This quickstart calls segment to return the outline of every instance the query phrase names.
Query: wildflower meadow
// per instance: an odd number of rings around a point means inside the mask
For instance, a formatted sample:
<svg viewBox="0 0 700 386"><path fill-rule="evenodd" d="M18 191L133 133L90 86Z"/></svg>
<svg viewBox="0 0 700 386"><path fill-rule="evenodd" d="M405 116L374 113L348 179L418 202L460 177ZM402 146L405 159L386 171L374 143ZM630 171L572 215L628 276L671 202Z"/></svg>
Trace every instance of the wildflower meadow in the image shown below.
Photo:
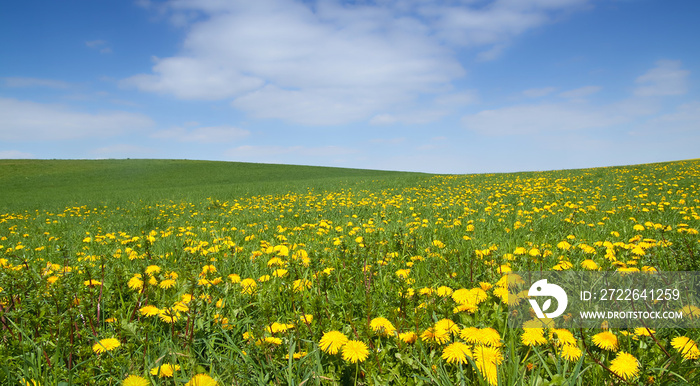
<svg viewBox="0 0 700 386"><path fill-rule="evenodd" d="M81 178L81 162L65 167L17 163L0 165L0 385L54 385L591 385L700 384L700 332L692 329L567 329L552 327L509 328L508 287L505 274L512 271L549 270L700 271L700 160L603 168L503 174L441 175L362 172L338 169L300 169L250 165L227 173L225 163L188 165L189 173L148 172L146 159L118 165L105 161L90 179ZM683 316L700 318L700 309L688 308Z"/></svg>

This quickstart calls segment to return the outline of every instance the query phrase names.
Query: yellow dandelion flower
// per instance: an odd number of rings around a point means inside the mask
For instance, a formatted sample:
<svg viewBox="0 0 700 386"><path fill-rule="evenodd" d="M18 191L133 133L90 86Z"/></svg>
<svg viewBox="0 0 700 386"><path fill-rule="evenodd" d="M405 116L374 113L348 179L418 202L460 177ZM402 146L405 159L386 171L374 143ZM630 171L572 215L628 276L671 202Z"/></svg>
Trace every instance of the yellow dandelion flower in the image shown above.
<svg viewBox="0 0 700 386"><path fill-rule="evenodd" d="M151 369L150 372L151 375L156 375L160 378L169 377L173 377L174 371L179 371L181 367L177 364L173 365L169 363L166 363Z"/></svg>
<svg viewBox="0 0 700 386"><path fill-rule="evenodd" d="M142 315L147 316L154 316L159 314L160 313L160 309L159 308L152 305L148 305L139 309L139 311Z"/></svg>
<svg viewBox="0 0 700 386"><path fill-rule="evenodd" d="M313 315L309 314L305 314L305 315L300 316L300 320L305 323L310 324L313 320Z"/></svg>
<svg viewBox="0 0 700 386"><path fill-rule="evenodd" d="M683 317L686 318L695 319L700 318L700 308L697 307L693 305L687 305L683 307L679 310L683 313Z"/></svg>
<svg viewBox="0 0 700 386"><path fill-rule="evenodd" d="M536 346L547 343L547 340L544 336L544 328L524 328L524 332L521 337L521 341L524 345L529 346Z"/></svg>
<svg viewBox="0 0 700 386"><path fill-rule="evenodd" d="M186 386L217 386L218 382L212 378L212 377L207 374L197 374L188 381L185 385Z"/></svg>
<svg viewBox="0 0 700 386"><path fill-rule="evenodd" d="M227 276L231 281L231 282L235 284L236 283L240 283L241 281L241 279L239 275L237 274L231 274Z"/></svg>
<svg viewBox="0 0 700 386"><path fill-rule="evenodd" d="M697 346L696 342L685 336L675 337L671 342L671 345L678 351L680 352L684 359L690 359L692 360L700 358L700 351Z"/></svg>
<svg viewBox="0 0 700 386"><path fill-rule="evenodd" d="M176 281L171 279L167 279L160 282L159 286L162 289L168 289L173 287L176 283Z"/></svg>
<svg viewBox="0 0 700 386"><path fill-rule="evenodd" d="M592 339L593 343L598 347L604 350L616 352L618 348L618 340L616 335L609 331L604 331L593 336Z"/></svg>
<svg viewBox="0 0 700 386"><path fill-rule="evenodd" d="M586 259L581 263L581 267L588 270L596 270L599 268L598 264L594 261L590 259Z"/></svg>
<svg viewBox="0 0 700 386"><path fill-rule="evenodd" d="M401 333L398 335L399 339L406 343L411 344L415 343L417 339L417 334L413 332L403 332L405 333Z"/></svg>
<svg viewBox="0 0 700 386"><path fill-rule="evenodd" d="M180 314L180 312L173 308L163 308L165 309L161 309L158 315L161 320L166 323L175 323L179 320Z"/></svg>
<svg viewBox="0 0 700 386"><path fill-rule="evenodd" d="M622 351L618 353L615 359L611 361L610 370L622 378L626 380L636 377L639 371L639 363L637 359L632 355L628 353Z"/></svg>
<svg viewBox="0 0 700 386"><path fill-rule="evenodd" d="M84 285L87 286L91 286L89 287L95 286L99 286L103 283L99 281L94 279L92 279L90 280L84 281Z"/></svg>
<svg viewBox="0 0 700 386"><path fill-rule="evenodd" d="M365 343L360 341L354 340L349 340L343 345L342 350L342 356L344 360L354 363L361 362L365 361L369 354L369 350Z"/></svg>
<svg viewBox="0 0 700 386"><path fill-rule="evenodd" d="M498 385L498 375L497 366L503 362L503 356L499 349L497 348L486 346L478 346L473 349L474 359L480 372L490 385Z"/></svg>
<svg viewBox="0 0 700 386"><path fill-rule="evenodd" d="M276 269L273 273L273 275L272 276L281 278L282 277L286 276L288 274L288 270L284 269Z"/></svg>
<svg viewBox="0 0 700 386"><path fill-rule="evenodd" d="M241 290L243 294L247 294L251 295L256 292L256 290L257 284L255 280L251 278L245 278L247 279L243 279L240 283L242 290Z"/></svg>
<svg viewBox="0 0 700 386"><path fill-rule="evenodd" d="M563 358L571 362L577 361L581 357L582 353L580 348L574 345L563 345L559 351L559 355Z"/></svg>
<svg viewBox="0 0 700 386"><path fill-rule="evenodd" d="M447 297L451 295L453 291L450 287L444 286L442 286L438 288L436 292L439 297Z"/></svg>
<svg viewBox="0 0 700 386"><path fill-rule="evenodd" d="M476 333L471 336L474 341L473 343L495 347L501 346L501 339L500 335L498 331L492 328L484 328L480 329L477 329Z"/></svg>
<svg viewBox="0 0 700 386"><path fill-rule="evenodd" d="M578 343L572 332L566 329L551 329L549 333L549 337L551 341L553 341L555 345L574 345ZM556 335L556 340L555 338Z"/></svg>
<svg viewBox="0 0 700 386"><path fill-rule="evenodd" d="M152 276L157 273L161 272L161 268L159 266L155 265L151 265L146 268L145 273L150 276Z"/></svg>
<svg viewBox="0 0 700 386"><path fill-rule="evenodd" d="M370 327L373 331L379 335L384 336L394 335L396 331L395 327L393 325L390 321L383 317L378 317L373 319L370 323Z"/></svg>
<svg viewBox="0 0 700 386"><path fill-rule="evenodd" d="M635 335L640 336L651 336L651 334L655 334L656 332L655 330L646 328L644 327L638 327L640 328L635 328L634 333Z"/></svg>
<svg viewBox="0 0 700 386"><path fill-rule="evenodd" d="M463 364L467 363L468 357L472 357L472 353L470 347L464 343L458 341L449 345L443 349L442 359L450 363L459 363Z"/></svg>
<svg viewBox="0 0 700 386"><path fill-rule="evenodd" d="M120 341L115 338L106 338L108 339L103 339L99 341L92 346L93 351L98 354L108 351L111 351L115 349L120 346Z"/></svg>
<svg viewBox="0 0 700 386"><path fill-rule="evenodd" d="M330 354L334 354L338 353L339 349L348 342L347 336L342 333L338 331L330 331L325 333L324 334L319 343L321 350L325 352Z"/></svg>
<svg viewBox="0 0 700 386"><path fill-rule="evenodd" d="M302 292L312 287L312 283L310 280L304 279L298 279L293 282L293 291L296 292Z"/></svg>
<svg viewBox="0 0 700 386"><path fill-rule="evenodd" d="M147 386L151 385L150 381L140 376L134 375L130 375L125 379L123 380L122 385L123 386Z"/></svg>
<svg viewBox="0 0 700 386"><path fill-rule="evenodd" d="M127 284L130 289L134 290L138 290L142 289L144 283L141 279L141 275L140 274L136 274L129 280Z"/></svg>

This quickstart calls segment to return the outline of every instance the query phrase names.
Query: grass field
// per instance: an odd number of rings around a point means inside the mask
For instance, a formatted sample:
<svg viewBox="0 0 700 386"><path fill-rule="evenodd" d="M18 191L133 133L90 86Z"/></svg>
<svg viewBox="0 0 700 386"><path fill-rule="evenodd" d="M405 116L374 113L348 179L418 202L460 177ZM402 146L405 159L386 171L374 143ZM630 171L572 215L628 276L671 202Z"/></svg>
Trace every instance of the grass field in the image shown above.
<svg viewBox="0 0 700 386"><path fill-rule="evenodd" d="M0 161L0 384L83 385L352 385L481 385L700 384L698 330L507 328L509 290L503 279L505 272L531 269L556 270L700 271L700 160L606 168L506 174L438 175L314 167L165 160L45 161L5 160Z"/></svg>

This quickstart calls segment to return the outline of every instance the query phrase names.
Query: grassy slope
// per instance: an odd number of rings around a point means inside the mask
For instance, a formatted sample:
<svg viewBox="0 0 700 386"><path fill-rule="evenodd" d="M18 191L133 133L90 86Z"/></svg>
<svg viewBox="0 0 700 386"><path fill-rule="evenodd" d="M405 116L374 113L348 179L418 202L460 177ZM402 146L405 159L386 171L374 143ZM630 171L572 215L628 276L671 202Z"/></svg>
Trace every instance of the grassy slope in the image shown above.
<svg viewBox="0 0 700 386"><path fill-rule="evenodd" d="M355 169L306 166L183 160L130 160L0 160L0 210L17 210L115 202L165 200L200 200L213 196L224 199L249 195L281 194L291 191L304 191L308 189L324 189L338 184L359 185L371 183L382 185L408 180L417 181L429 176L424 174Z"/></svg>

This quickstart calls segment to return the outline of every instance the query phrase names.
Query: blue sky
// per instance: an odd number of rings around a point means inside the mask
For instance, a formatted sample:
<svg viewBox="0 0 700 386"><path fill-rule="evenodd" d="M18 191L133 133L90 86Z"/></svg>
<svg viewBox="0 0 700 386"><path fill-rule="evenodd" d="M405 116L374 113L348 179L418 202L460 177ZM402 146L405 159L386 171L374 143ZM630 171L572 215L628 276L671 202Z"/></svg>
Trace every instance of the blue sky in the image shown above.
<svg viewBox="0 0 700 386"><path fill-rule="evenodd" d="M176 158L315 165L444 173L479 173L595 167L700 158L700 53L698 49L700 2L693 0L458 0L446 1L404 0L346 1L324 0L170 0L80 0L45 1L27 0L3 4L0 23L0 158Z"/></svg>

